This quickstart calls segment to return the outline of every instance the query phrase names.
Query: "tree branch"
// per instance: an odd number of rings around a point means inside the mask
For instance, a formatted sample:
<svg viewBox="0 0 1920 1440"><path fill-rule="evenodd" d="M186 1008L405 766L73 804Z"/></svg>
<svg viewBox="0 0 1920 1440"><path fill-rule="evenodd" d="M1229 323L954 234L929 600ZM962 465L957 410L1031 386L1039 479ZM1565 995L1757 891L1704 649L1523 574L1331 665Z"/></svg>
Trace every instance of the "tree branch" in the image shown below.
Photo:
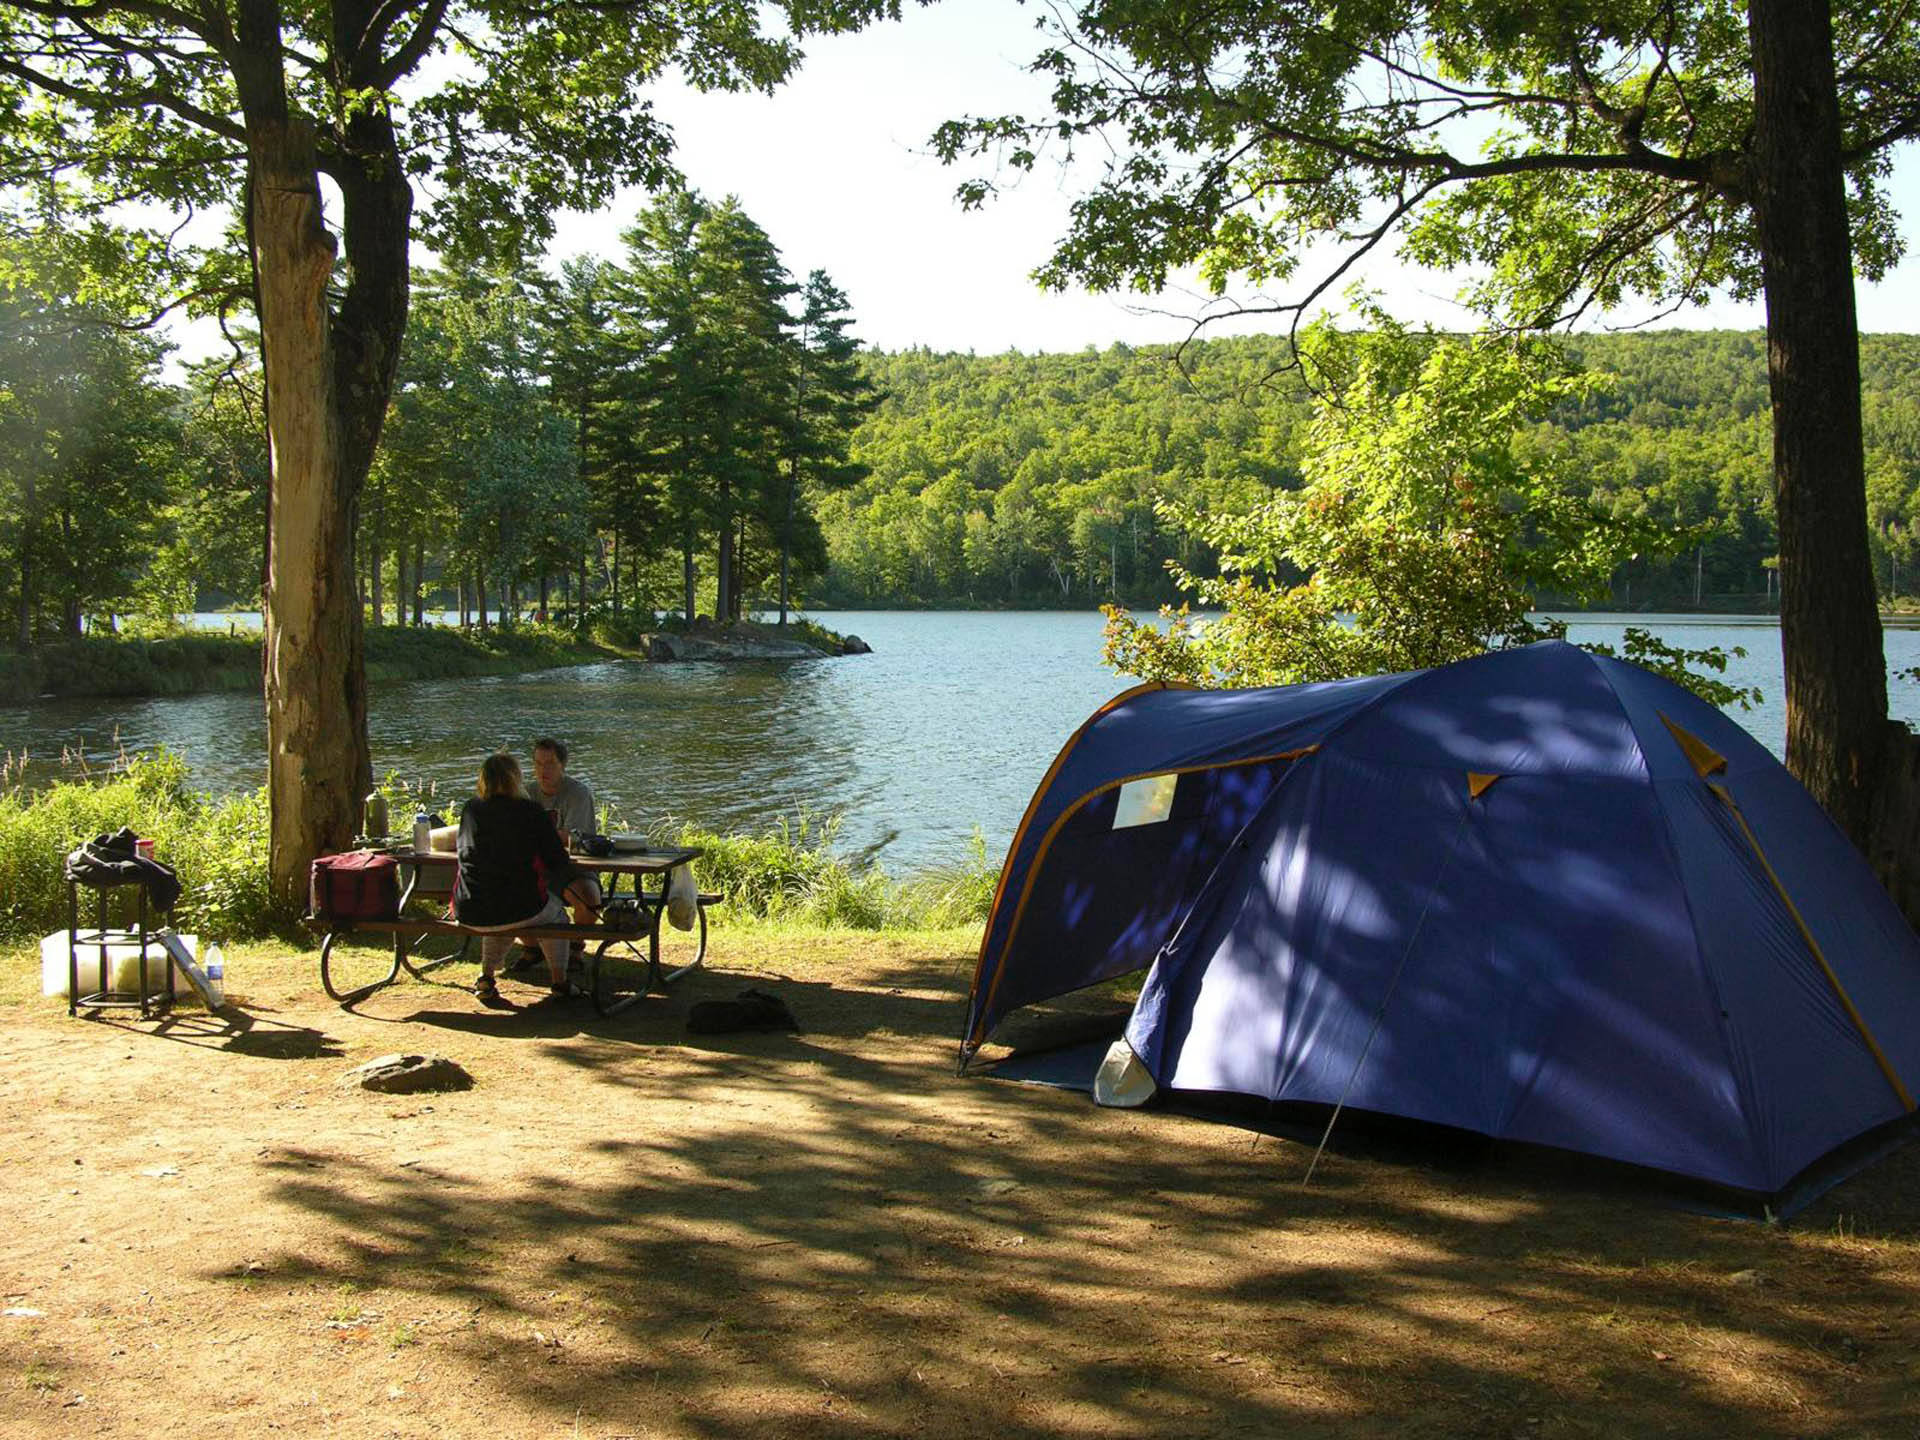
<svg viewBox="0 0 1920 1440"><path fill-rule="evenodd" d="M448 0L428 0L413 31L386 62L373 68L367 83L381 89L387 89L413 70L430 51L444 21L448 7ZM396 20L403 5L394 2L395 15L382 25L381 34ZM390 7L382 5L382 13Z"/></svg>
<svg viewBox="0 0 1920 1440"><path fill-rule="evenodd" d="M0 74L11 75L29 85L69 101L91 112L103 114L117 113L144 105L157 106L188 122L230 141L245 146L246 137L243 126L188 102L183 98L155 87L118 94L97 91L74 85L0 56Z"/></svg>

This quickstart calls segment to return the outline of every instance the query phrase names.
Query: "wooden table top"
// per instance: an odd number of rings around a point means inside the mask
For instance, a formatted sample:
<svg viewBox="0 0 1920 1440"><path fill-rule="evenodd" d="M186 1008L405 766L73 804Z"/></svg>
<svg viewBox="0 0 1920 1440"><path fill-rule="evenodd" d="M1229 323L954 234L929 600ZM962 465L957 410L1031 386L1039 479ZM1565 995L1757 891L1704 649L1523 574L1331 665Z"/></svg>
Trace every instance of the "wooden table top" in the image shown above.
<svg viewBox="0 0 1920 1440"><path fill-rule="evenodd" d="M569 858L582 869L601 873L622 874L657 874L698 858L702 852L698 847L620 852L599 856L569 851ZM398 864L450 866L457 862L457 855L450 851L433 851L399 850L392 855Z"/></svg>

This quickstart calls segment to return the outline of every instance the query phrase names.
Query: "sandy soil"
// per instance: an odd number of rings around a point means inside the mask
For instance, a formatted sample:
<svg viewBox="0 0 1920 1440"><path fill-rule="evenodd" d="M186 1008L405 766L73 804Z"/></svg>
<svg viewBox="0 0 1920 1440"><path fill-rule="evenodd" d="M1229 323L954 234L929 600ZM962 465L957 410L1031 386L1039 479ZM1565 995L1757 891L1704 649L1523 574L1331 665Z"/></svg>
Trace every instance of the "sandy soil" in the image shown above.
<svg viewBox="0 0 1920 1440"><path fill-rule="evenodd" d="M347 1014L320 996L310 960L233 960L245 1004L230 1019L76 1020L37 998L0 1008L0 1210L9 1229L0 1279L0 1435L666 1436L1920 1436L1920 1145L1893 1155L1786 1228L1698 1217L1493 1161L1442 1168L1355 1146L1334 1151L1304 1190L1305 1146L1171 1114L1098 1112L1081 1096L953 1074L966 962L959 943L720 934L714 972L610 1022L575 1002L488 1013L460 990L405 982ZM688 1037L686 1005L770 979L807 1027L803 1035ZM392 1098L339 1085L349 1066L390 1050L445 1053L477 1078L467 1093Z"/></svg>

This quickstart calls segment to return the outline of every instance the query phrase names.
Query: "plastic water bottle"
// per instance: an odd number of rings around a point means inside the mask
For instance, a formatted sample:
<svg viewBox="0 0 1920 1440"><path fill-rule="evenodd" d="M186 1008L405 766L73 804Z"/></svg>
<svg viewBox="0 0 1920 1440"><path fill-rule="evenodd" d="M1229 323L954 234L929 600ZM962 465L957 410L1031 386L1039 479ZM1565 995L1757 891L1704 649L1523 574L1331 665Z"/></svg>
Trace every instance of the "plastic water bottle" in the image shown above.
<svg viewBox="0 0 1920 1440"><path fill-rule="evenodd" d="M413 847L416 853L424 853L430 850L433 825L431 816L425 811L416 813L413 823Z"/></svg>
<svg viewBox="0 0 1920 1440"><path fill-rule="evenodd" d="M210 1008L216 1010L224 1007L224 956L218 947L210 947L207 953L204 969L208 987Z"/></svg>

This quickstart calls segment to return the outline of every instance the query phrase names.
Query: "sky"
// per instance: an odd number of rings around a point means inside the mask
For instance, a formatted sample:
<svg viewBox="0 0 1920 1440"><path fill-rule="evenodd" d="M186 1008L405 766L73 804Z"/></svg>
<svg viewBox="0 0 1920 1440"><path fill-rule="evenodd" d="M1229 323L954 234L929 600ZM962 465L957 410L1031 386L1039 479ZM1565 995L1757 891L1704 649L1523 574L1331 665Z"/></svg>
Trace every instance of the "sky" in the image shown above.
<svg viewBox="0 0 1920 1440"><path fill-rule="evenodd" d="M1159 297L1042 294L1029 278L1064 230L1073 186L1044 162L981 211L962 212L954 188L974 170L942 166L930 152L929 137L942 121L968 114L1041 113L1047 91L1021 64L1040 47L1033 25L1044 7L1005 0L948 0L855 35L814 39L800 74L769 96L701 93L673 82L656 90L655 108L674 127L681 170L711 200L734 195L774 241L796 279L821 268L849 295L856 334L873 348L1033 353L1185 339L1208 300L1192 283ZM1452 300L1454 280L1386 265L1368 276L1401 320L1458 326L1469 318ZM1920 331L1920 256L1913 256L1881 284L1860 286L1861 328L1871 331ZM648 199L634 191L598 215L566 217L551 254L619 256L619 235ZM1897 163L1894 192L1908 232L1920 242L1920 146L1908 144ZM1760 305L1719 302L1660 324L1759 329L1765 321ZM1608 324L1643 320L1644 313L1620 312ZM1272 326L1265 320L1239 323L1239 330Z"/></svg>

